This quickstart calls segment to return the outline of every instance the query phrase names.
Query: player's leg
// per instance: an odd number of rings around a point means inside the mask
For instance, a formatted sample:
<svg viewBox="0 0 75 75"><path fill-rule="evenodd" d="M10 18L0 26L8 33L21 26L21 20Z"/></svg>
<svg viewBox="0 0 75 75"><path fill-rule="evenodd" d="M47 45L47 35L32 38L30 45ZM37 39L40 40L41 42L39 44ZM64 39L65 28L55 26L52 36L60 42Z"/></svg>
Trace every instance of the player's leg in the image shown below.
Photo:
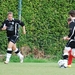
<svg viewBox="0 0 75 75"><path fill-rule="evenodd" d="M7 63L5 64L9 63L11 55L12 55L12 48L14 44L14 40L12 40L17 38L13 36L9 36L8 39L8 45L6 57L6 61L3 63Z"/></svg>
<svg viewBox="0 0 75 75"><path fill-rule="evenodd" d="M73 51L71 50L69 51L68 62L68 67L71 67L73 57L71 53Z"/></svg>
<svg viewBox="0 0 75 75"><path fill-rule="evenodd" d="M12 51L13 43L10 41L8 44L7 52L6 57L6 61L3 63L7 63L5 64L9 63L11 55L12 55Z"/></svg>
<svg viewBox="0 0 75 75"><path fill-rule="evenodd" d="M75 41L71 41L68 45L68 47L70 47L72 49L71 54L71 58L70 59L72 64L72 56L75 57Z"/></svg>
<svg viewBox="0 0 75 75"><path fill-rule="evenodd" d="M64 50L64 52L63 57L66 68L68 65L68 59L69 53L68 52L75 47L75 42L70 40L69 40Z"/></svg>
<svg viewBox="0 0 75 75"><path fill-rule="evenodd" d="M75 48L73 48L69 53L68 63L68 67L71 67L73 57L74 59L75 57Z"/></svg>
<svg viewBox="0 0 75 75"><path fill-rule="evenodd" d="M71 54L74 58L75 56L75 48L73 48Z"/></svg>
<svg viewBox="0 0 75 75"><path fill-rule="evenodd" d="M16 44L14 44L13 47L14 52L15 52L20 59L20 62L23 63L23 58L24 58L20 51L16 46Z"/></svg>
<svg viewBox="0 0 75 75"><path fill-rule="evenodd" d="M65 47L63 57L64 61L63 59L64 63L64 67L67 67L68 65L68 59L69 53L68 52L72 49L69 47Z"/></svg>
<svg viewBox="0 0 75 75"><path fill-rule="evenodd" d="M21 54L19 50L16 46L16 43L18 39L18 36L13 36L12 39L14 44L12 48L17 55L19 56L21 64L23 62L23 58L24 58L22 54Z"/></svg>

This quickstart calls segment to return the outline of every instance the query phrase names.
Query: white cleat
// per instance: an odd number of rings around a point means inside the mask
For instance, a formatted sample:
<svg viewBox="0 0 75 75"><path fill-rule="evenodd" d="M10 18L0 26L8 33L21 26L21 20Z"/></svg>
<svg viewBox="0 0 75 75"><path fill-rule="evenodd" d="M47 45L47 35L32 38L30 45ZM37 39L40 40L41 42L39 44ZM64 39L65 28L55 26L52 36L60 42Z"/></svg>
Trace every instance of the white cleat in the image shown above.
<svg viewBox="0 0 75 75"><path fill-rule="evenodd" d="M23 63L24 56L21 56L20 59L20 63Z"/></svg>
<svg viewBox="0 0 75 75"><path fill-rule="evenodd" d="M6 64L10 63L8 61L4 61L5 65Z"/></svg>

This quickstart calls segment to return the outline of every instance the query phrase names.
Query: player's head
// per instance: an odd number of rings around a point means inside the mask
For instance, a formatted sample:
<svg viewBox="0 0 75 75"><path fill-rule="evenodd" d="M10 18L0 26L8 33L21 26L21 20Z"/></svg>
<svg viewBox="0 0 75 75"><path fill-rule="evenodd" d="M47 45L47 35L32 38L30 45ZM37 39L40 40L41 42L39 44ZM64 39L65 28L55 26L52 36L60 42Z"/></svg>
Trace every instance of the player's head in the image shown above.
<svg viewBox="0 0 75 75"><path fill-rule="evenodd" d="M8 20L12 20L13 18L13 12L8 12L7 16Z"/></svg>
<svg viewBox="0 0 75 75"><path fill-rule="evenodd" d="M75 17L75 10L71 10L70 12L69 10L69 14L71 18L74 17Z"/></svg>
<svg viewBox="0 0 75 75"><path fill-rule="evenodd" d="M68 26L70 24L72 20L71 20L70 16L67 20L68 22Z"/></svg>

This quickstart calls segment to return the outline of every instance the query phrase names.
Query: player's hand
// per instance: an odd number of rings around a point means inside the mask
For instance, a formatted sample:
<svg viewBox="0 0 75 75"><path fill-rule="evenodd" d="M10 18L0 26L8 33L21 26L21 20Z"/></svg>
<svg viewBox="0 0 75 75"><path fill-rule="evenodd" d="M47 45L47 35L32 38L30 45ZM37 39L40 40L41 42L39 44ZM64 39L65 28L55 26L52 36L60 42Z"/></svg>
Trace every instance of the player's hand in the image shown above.
<svg viewBox="0 0 75 75"><path fill-rule="evenodd" d="M66 38L66 40L70 40L70 38Z"/></svg>
<svg viewBox="0 0 75 75"><path fill-rule="evenodd" d="M26 34L26 31L24 31L23 34Z"/></svg>
<svg viewBox="0 0 75 75"><path fill-rule="evenodd" d="M7 26L5 26L1 29L4 30L8 29L7 28Z"/></svg>
<svg viewBox="0 0 75 75"><path fill-rule="evenodd" d="M64 40L69 40L71 39L67 36L63 37Z"/></svg>

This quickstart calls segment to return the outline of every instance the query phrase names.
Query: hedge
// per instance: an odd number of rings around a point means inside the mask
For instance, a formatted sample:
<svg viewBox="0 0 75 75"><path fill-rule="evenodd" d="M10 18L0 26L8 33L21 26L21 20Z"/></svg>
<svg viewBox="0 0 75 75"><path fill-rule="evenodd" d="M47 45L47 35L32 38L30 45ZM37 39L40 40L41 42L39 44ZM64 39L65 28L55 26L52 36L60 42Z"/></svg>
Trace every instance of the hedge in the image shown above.
<svg viewBox="0 0 75 75"><path fill-rule="evenodd" d="M62 40L63 36L68 35L68 27L67 23L68 13L70 10L75 9L75 0L22 0L22 21L24 21L26 28L26 33L27 31L26 35L23 35L22 32L22 28L20 31L20 37L17 45L20 47L26 45L30 46L33 50L33 47L37 47L38 49L46 51L45 52L45 54L56 55L58 60L60 57L61 59L62 52L67 41L64 41ZM3 23L3 21L6 17L8 11L10 11L14 12L14 17L17 18L18 18L18 1L20 0L0 0L0 26L2 21ZM7 41L5 32L1 32L0 30L0 53L5 53L7 45Z"/></svg>

